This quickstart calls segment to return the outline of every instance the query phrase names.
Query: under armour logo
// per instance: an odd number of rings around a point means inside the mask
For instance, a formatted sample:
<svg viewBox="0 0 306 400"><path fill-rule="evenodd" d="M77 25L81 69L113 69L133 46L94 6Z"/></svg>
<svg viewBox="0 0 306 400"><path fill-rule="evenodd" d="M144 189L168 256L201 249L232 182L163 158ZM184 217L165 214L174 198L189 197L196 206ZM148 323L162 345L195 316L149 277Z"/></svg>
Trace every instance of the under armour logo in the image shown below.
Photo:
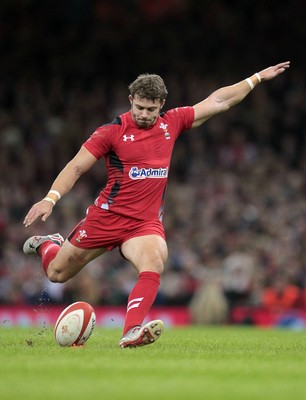
<svg viewBox="0 0 306 400"><path fill-rule="evenodd" d="M134 141L134 135L126 136L128 135L123 135L123 141L128 141L129 140Z"/></svg>

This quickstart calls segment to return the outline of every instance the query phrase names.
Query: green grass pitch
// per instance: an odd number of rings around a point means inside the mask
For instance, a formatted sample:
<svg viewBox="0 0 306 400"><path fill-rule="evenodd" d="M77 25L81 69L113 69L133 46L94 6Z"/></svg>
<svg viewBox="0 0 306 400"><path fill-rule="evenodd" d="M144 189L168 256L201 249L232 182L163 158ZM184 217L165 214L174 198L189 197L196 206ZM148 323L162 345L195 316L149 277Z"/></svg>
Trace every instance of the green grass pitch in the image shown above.
<svg viewBox="0 0 306 400"><path fill-rule="evenodd" d="M115 400L119 399L130 400L196 399L207 400L283 400L306 400L306 331L267 330L245 327L201 327L167 328L160 340L152 345L134 349L118 349L117 344L121 332L117 329L96 328L84 348L61 348L55 343L52 327L43 329L35 328L0 328L1 345L0 360L0 400L38 400L56 399Z"/></svg>

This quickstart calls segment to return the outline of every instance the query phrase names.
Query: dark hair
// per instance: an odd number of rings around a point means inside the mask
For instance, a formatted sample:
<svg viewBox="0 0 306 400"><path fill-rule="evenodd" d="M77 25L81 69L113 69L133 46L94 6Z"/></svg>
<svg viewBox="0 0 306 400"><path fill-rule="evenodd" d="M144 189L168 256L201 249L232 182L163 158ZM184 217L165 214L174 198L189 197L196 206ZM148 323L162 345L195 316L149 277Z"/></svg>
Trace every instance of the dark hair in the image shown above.
<svg viewBox="0 0 306 400"><path fill-rule="evenodd" d="M128 86L130 93L132 97L139 96L140 99L157 100L162 101L166 99L168 93L167 89L163 80L159 75L145 73L147 74L142 74L137 77L135 81Z"/></svg>

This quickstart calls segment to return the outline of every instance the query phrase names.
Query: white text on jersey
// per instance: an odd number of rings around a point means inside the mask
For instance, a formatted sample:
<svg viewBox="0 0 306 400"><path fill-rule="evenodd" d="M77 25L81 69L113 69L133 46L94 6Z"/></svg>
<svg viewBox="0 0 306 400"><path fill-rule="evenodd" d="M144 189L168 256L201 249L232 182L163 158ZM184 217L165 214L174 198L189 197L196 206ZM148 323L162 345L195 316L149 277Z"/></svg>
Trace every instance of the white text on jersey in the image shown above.
<svg viewBox="0 0 306 400"><path fill-rule="evenodd" d="M168 167L164 168L160 167L160 168L139 168L135 166L130 169L129 173L129 177L134 180L138 179L155 178L167 178L168 176Z"/></svg>

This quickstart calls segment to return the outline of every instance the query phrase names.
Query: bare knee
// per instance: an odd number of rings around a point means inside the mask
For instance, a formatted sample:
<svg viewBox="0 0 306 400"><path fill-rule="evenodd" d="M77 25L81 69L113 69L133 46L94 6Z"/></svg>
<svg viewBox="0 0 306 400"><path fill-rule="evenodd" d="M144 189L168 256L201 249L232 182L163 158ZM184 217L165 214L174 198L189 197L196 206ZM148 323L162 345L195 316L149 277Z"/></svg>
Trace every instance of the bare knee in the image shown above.
<svg viewBox="0 0 306 400"><path fill-rule="evenodd" d="M146 271L150 271L155 272L161 275L163 273L164 269L165 257L158 251L151 253L150 256L143 260L142 261L138 268L140 272Z"/></svg>
<svg viewBox="0 0 306 400"><path fill-rule="evenodd" d="M156 260L155 264L154 262L155 270L153 270L161 275L163 273L164 269L164 263L162 259L163 258L156 259Z"/></svg>
<svg viewBox="0 0 306 400"><path fill-rule="evenodd" d="M53 283L63 283L69 280L70 278L69 276L62 271L58 269L55 269L51 267L50 266L47 270L47 276L49 280Z"/></svg>
<svg viewBox="0 0 306 400"><path fill-rule="evenodd" d="M121 247L121 251L125 258L130 261L139 272L149 271L156 272L162 274L164 267L168 254L167 245L164 239L157 235L151 235L141 236L132 238L123 243Z"/></svg>
<svg viewBox="0 0 306 400"><path fill-rule="evenodd" d="M157 267L155 272L159 273L161 275L163 273L164 269L164 265L161 265Z"/></svg>
<svg viewBox="0 0 306 400"><path fill-rule="evenodd" d="M57 262L54 259L49 265L47 271L47 276L49 280L53 283L62 283L66 282L78 273L83 266L83 264L75 261L70 260L70 262L62 265Z"/></svg>

